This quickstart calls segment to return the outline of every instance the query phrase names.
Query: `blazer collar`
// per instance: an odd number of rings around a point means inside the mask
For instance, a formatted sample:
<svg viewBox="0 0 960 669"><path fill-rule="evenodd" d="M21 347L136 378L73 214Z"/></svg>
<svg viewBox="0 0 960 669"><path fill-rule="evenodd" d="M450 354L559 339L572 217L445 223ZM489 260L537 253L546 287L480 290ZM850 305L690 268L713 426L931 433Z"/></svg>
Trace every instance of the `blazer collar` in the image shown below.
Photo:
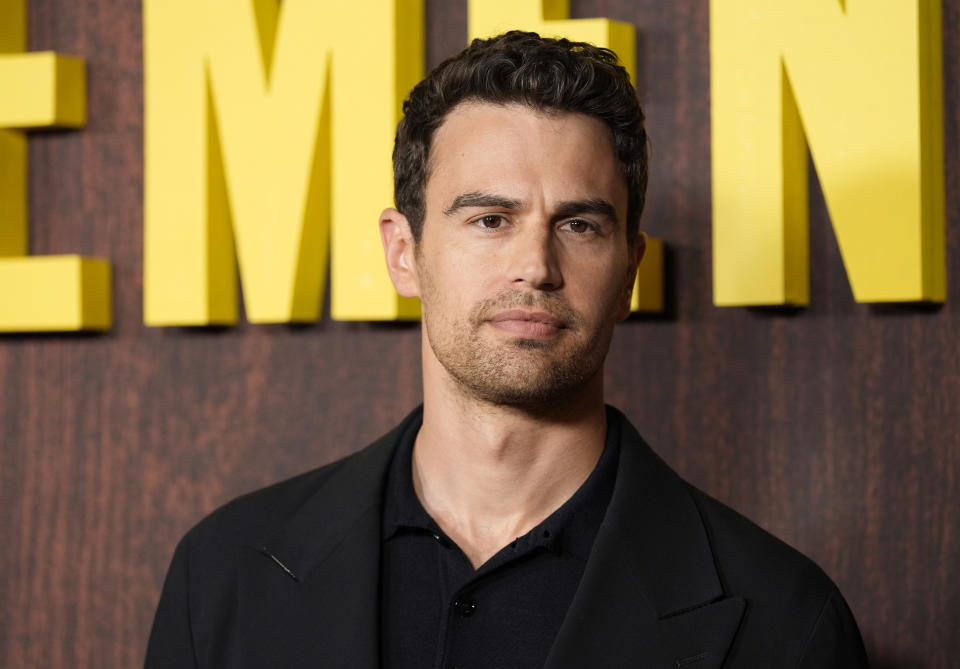
<svg viewBox="0 0 960 669"><path fill-rule="evenodd" d="M404 431L422 422L422 409L418 408L391 432L363 450L336 464L310 497L260 545L242 548L238 576L240 580L239 651L229 666L242 667L284 666L289 668L330 666L357 669L377 669L379 662L379 580L381 503L385 474L394 449Z"/></svg>
<svg viewBox="0 0 960 669"><path fill-rule="evenodd" d="M689 667L693 669L714 669L721 666L742 618L745 604L741 598L726 597L716 568L705 527L687 485L649 448L626 418L618 410L608 407L608 429L619 428L621 447L617 481L607 513L596 538L579 587L547 661L546 669L572 669L585 666L619 667L636 665L638 661L649 667Z"/></svg>
<svg viewBox="0 0 960 669"><path fill-rule="evenodd" d="M393 453L403 434L409 429L418 428L422 421L422 407L418 407L390 432L360 451L333 465L335 469L313 495L264 544L280 558L303 582L312 579L333 550L339 549L345 540L367 528L366 523L373 519L376 525L378 544L380 516L386 473ZM372 535L363 537L368 541L372 540Z"/></svg>

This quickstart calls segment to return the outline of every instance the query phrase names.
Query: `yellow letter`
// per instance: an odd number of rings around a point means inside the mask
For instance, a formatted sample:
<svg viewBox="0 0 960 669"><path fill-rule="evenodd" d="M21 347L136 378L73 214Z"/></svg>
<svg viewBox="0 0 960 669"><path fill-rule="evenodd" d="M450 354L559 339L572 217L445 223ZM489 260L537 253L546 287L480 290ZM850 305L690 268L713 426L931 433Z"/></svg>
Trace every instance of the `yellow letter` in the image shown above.
<svg viewBox="0 0 960 669"><path fill-rule="evenodd" d="M941 29L939 0L711 0L711 34L714 234L714 299L717 306L808 303L807 166L805 136L808 141L856 301L944 301L945 291Z"/></svg>
<svg viewBox="0 0 960 669"><path fill-rule="evenodd" d="M0 331L55 331L89 329L107 330L111 323L110 265L106 261L70 255L28 258L27 163L27 140L24 129L44 127L81 127L85 122L85 72L82 60L47 52L22 54L26 47L26 16L24 0L0 0L0 159Z"/></svg>
<svg viewBox="0 0 960 669"><path fill-rule="evenodd" d="M664 288L663 284L664 266L664 246L662 240L647 236L646 241L646 246L643 258L639 266L631 300L631 312L658 313L664 310Z"/></svg>
<svg viewBox="0 0 960 669"><path fill-rule="evenodd" d="M563 37L576 41L588 42L615 51L630 75L635 81L635 28L630 24L602 18L569 19L569 0L470 0L468 6L468 29L470 39L489 37L514 29L536 32L545 37Z"/></svg>
<svg viewBox="0 0 960 669"><path fill-rule="evenodd" d="M148 0L144 3L145 63L145 321L152 325L199 325L236 322L235 264L238 260L248 319L254 322L312 321L319 317L330 234L333 246L332 311L337 318L392 319L418 315L418 303L401 300L392 289L382 259L376 222L379 210L392 201L390 150L402 98L422 72L422 0L370 0L358 3L293 0Z"/></svg>
<svg viewBox="0 0 960 669"><path fill-rule="evenodd" d="M633 25L603 18L569 19L569 0L470 0L468 7L468 27L470 39L489 37L514 29L536 32L545 37L564 37L571 40L587 42L613 50L630 75L631 80L635 82L635 30ZM631 304L632 311L658 312L663 310L663 288L662 241L648 237L646 255L640 266Z"/></svg>

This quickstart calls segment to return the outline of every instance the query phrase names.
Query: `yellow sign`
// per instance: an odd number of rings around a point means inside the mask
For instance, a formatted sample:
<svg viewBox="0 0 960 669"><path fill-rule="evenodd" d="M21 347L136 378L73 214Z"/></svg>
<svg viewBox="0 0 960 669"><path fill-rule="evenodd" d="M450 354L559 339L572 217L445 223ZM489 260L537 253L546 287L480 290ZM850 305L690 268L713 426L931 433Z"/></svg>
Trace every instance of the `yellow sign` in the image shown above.
<svg viewBox="0 0 960 669"><path fill-rule="evenodd" d="M236 266L238 262L248 321L261 322L315 321L320 315L329 239L332 247L332 311L335 318L357 320L417 318L419 303L401 299L392 288L382 258L376 221L383 206L392 202L391 145L404 96L423 75L423 0L372 0L357 3L290 0L149 0L144 3L145 77L145 321L151 325L200 325L237 322Z"/></svg>
<svg viewBox="0 0 960 669"><path fill-rule="evenodd" d="M813 158L854 295L861 302L944 301L945 291L941 17L940 0L711 0L711 28L714 302L719 305L807 304L809 297L807 143Z"/></svg>
<svg viewBox="0 0 960 669"><path fill-rule="evenodd" d="M319 317L329 256L331 260L331 314L339 320L418 319L419 303L396 296L385 271L376 224L379 209L392 201L391 147L404 96L423 75L423 0L367 0L361 3L280 0L144 0L145 171L144 320L154 326L229 324L237 321L237 270L250 322L314 321ZM945 294L941 16L939 0L713 0L710 7L714 210L714 298L717 305L804 304L808 303L807 140L816 165L855 297L861 301L943 301ZM83 61L51 53L26 54L25 0L0 0L0 263L0 331L107 329L110 325L110 267L105 261L74 256L27 257L27 128L80 127L86 122ZM634 27L606 19L570 19L567 0L470 0L468 10L471 39L516 28L595 43L615 50L632 74L635 64ZM651 238L633 298L633 310L658 311L663 307L663 246Z"/></svg>
<svg viewBox="0 0 960 669"><path fill-rule="evenodd" d="M471 0L468 4L468 30L470 39L491 37L513 29L536 32L544 37L565 38L575 41L588 42L597 46L608 48L615 52L624 66L630 74L631 80L635 81L636 56L635 52L636 30L632 24L601 18L569 19L569 0Z"/></svg>
<svg viewBox="0 0 960 669"><path fill-rule="evenodd" d="M106 261L72 255L37 257L28 257L27 142L25 129L46 127L77 128L85 125L85 68L81 60L49 52L26 53L26 0L0 0L0 159L0 331L106 330L111 326L111 291L110 266Z"/></svg>

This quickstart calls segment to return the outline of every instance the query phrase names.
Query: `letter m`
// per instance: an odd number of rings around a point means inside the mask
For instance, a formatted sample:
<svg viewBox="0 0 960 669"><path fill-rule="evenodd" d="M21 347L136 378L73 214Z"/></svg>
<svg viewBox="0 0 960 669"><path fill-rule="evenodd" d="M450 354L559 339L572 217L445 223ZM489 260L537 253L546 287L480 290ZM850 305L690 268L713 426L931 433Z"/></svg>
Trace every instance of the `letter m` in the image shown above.
<svg viewBox="0 0 960 669"><path fill-rule="evenodd" d="M937 301L945 300L944 203L941 20L939 0L711 0L711 22L714 297L716 305L806 304L809 300L807 141L821 185L854 297L860 302Z"/></svg>
<svg viewBox="0 0 960 669"><path fill-rule="evenodd" d="M144 4L145 78L144 320L151 325L231 324L237 320L237 265L248 319L254 322L312 321L319 318L328 253L332 255L331 309L335 319L391 319L418 316L417 303L400 300L392 288L383 265L376 222L380 209L393 203L390 151L403 97L422 74L423 0L363 0L356 2L299 0L147 0Z"/></svg>

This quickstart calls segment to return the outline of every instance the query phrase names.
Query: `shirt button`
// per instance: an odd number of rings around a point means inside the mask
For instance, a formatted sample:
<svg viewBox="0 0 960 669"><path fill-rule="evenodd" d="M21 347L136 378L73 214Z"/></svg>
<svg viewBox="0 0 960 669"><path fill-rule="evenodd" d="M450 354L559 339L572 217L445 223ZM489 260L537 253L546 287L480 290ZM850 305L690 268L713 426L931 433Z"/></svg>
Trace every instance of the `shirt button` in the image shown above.
<svg viewBox="0 0 960 669"><path fill-rule="evenodd" d="M467 599L462 600L458 600L454 602L454 609L463 617L469 617L475 612L477 605L474 601Z"/></svg>

